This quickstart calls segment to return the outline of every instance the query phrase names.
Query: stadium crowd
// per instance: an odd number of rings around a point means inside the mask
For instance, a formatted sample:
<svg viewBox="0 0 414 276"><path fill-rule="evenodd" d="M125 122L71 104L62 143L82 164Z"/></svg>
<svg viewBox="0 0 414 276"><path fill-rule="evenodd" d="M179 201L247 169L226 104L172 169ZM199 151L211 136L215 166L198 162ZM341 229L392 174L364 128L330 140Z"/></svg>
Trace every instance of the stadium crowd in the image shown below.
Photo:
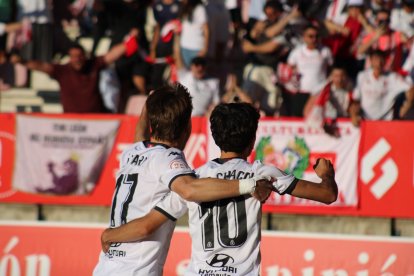
<svg viewBox="0 0 414 276"><path fill-rule="evenodd" d="M26 69L43 71L60 83L63 112L107 113L124 113L129 99L134 95L145 95L164 84L177 81L188 87L193 99L193 116L208 115L214 106L221 102L241 101L254 103L265 116L286 116L305 117L309 123L323 126L328 133L337 135L335 124L338 117L350 117L356 127L362 119L373 120L414 119L414 89L412 84L414 61L414 0L188 0L0 0L0 91L15 86L29 86ZM111 47L104 56L95 56L98 43L104 37L110 37ZM93 39L92 51L88 54L77 42L86 36ZM70 60L62 66L62 60Z"/></svg>

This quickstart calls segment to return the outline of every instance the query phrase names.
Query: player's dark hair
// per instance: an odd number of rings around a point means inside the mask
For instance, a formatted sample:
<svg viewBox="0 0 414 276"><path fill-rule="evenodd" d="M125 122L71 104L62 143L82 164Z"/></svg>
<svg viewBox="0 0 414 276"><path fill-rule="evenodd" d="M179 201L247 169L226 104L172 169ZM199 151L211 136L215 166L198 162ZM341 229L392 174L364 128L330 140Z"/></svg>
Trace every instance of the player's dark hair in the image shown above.
<svg viewBox="0 0 414 276"><path fill-rule="evenodd" d="M220 104L215 107L210 117L211 130L213 138L216 144L222 151L229 152L241 153L249 147L256 136L256 132L260 116L257 110L251 105L247 103L229 103L227 104Z"/></svg>
<svg viewBox="0 0 414 276"><path fill-rule="evenodd" d="M147 114L151 130L151 136L157 139L165 141L178 141L181 136L187 129L191 119L192 107L192 102L191 97L186 87L177 83L177 84L165 86L155 90L153 93L148 96L146 103Z"/></svg>

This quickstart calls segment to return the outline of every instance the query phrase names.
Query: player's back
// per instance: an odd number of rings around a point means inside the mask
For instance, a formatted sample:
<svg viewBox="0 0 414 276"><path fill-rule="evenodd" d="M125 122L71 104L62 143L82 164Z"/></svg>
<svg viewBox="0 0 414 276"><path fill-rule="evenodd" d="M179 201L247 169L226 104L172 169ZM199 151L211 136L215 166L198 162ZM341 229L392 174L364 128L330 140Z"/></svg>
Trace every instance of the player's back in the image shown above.
<svg viewBox="0 0 414 276"><path fill-rule="evenodd" d="M164 145L145 142L140 142L123 152L120 163L120 168L117 174L116 183L110 214L110 227L117 227L134 219L145 216L162 198L169 190L170 182L178 176L192 173L185 160L181 151ZM162 275L162 271L175 223L170 221L161 226L154 234L139 242L112 244L107 254L101 253L99 262L94 272L95 275Z"/></svg>
<svg viewBox="0 0 414 276"><path fill-rule="evenodd" d="M189 222L192 241L192 258L186 275L259 275L260 257L261 203L250 196L240 196L232 198L199 204L188 202ZM208 177L226 179L243 179L252 178L256 173L256 164L250 164L242 159L236 158L225 161L218 159L210 161L196 171L200 178Z"/></svg>

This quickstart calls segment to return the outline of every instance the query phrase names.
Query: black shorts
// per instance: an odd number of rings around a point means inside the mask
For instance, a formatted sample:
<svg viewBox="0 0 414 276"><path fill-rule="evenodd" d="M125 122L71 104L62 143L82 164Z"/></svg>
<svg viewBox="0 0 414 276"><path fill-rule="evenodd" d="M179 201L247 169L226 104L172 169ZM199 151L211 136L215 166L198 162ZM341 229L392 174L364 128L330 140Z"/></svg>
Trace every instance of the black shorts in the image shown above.
<svg viewBox="0 0 414 276"><path fill-rule="evenodd" d="M133 65L132 71L132 75L135 76L140 76L146 78L150 75L151 65L148 63L144 61L140 60Z"/></svg>

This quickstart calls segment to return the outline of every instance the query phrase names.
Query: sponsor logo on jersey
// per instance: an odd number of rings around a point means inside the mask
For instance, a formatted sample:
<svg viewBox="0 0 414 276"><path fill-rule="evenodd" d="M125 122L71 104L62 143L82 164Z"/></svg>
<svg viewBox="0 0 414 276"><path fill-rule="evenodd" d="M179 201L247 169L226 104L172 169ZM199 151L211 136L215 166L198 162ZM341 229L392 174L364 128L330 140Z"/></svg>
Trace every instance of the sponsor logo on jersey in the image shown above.
<svg viewBox="0 0 414 276"><path fill-rule="evenodd" d="M184 169L188 168L188 165L184 162L181 160L173 160L170 164L170 168L173 169Z"/></svg>
<svg viewBox="0 0 414 276"><path fill-rule="evenodd" d="M203 269L199 269L198 273L199 275L208 276L220 276L224 275L228 276L230 274L228 273L237 274L237 268L230 265L234 263L234 258L228 255L224 254L216 254L209 260L205 262L212 268Z"/></svg>
<svg viewBox="0 0 414 276"><path fill-rule="evenodd" d="M126 251L122 250L120 250L110 249L106 254L109 258L118 257L126 257Z"/></svg>
<svg viewBox="0 0 414 276"><path fill-rule="evenodd" d="M292 174L298 178L302 178L305 171L309 165L310 150L304 139L299 137L295 137L294 139L289 141L285 147L281 151L277 151L272 144L271 139L271 135L266 137L262 137L258 143L255 149L255 159L263 162L264 164L273 165L279 168L287 173Z"/></svg>
<svg viewBox="0 0 414 276"><path fill-rule="evenodd" d="M227 265L227 264L231 264L234 263L234 259L230 256L225 254L215 254L215 256L210 260L206 263L213 267L223 267Z"/></svg>

